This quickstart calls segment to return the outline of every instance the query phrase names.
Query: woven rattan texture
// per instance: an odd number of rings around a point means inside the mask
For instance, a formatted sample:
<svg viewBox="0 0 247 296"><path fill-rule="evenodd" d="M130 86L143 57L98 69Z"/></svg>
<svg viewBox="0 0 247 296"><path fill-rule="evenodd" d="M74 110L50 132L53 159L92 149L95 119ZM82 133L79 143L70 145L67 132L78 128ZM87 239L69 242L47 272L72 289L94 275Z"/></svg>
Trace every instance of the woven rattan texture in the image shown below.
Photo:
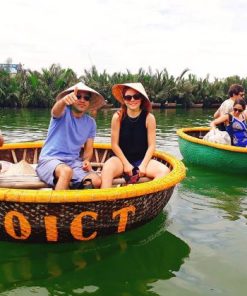
<svg viewBox="0 0 247 296"><path fill-rule="evenodd" d="M168 202L172 194L174 186L167 190L130 199L123 199L112 201L91 202L85 203L63 203L54 204L48 203L44 204L30 203L1 202L0 221L1 240L8 240L28 242L61 242L77 240L85 240L92 239L96 237L114 233L122 232L136 227L149 221L159 214ZM45 223L45 217L54 217L50 221ZM85 212L89 214L81 216Z"/></svg>

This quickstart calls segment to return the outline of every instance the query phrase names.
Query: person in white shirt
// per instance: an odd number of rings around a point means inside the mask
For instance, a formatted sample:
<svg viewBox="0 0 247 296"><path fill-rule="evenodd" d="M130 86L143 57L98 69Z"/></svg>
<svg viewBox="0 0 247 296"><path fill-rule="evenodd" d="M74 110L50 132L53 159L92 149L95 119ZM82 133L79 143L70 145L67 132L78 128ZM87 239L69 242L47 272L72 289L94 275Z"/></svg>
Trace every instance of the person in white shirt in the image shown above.
<svg viewBox="0 0 247 296"><path fill-rule="evenodd" d="M242 86L238 84L232 84L229 89L228 92L228 94L229 98L223 102L216 112L214 113L214 117L215 119L220 117L221 116L229 113L233 111L233 106L236 99L244 99L245 93L243 86Z"/></svg>

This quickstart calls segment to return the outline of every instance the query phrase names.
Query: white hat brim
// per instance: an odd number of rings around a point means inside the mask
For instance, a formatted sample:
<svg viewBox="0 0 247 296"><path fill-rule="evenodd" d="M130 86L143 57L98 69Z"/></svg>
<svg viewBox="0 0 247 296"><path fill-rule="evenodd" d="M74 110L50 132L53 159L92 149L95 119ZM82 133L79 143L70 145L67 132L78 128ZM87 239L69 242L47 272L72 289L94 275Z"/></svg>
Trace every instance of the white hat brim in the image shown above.
<svg viewBox="0 0 247 296"><path fill-rule="evenodd" d="M103 107L106 103L106 102L103 96L99 93L93 89L87 86L81 82L78 83L63 91L57 95L56 100L60 100L61 99L66 95L71 92L77 87L79 91L86 91L91 93L90 104L88 110L90 111L97 110Z"/></svg>

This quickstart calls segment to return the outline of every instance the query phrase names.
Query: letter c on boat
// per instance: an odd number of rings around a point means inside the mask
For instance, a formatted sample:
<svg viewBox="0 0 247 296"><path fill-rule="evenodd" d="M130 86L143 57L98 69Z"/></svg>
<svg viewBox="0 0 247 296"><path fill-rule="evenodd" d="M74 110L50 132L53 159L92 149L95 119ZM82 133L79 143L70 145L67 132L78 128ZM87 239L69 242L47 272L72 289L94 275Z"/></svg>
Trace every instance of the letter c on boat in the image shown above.
<svg viewBox="0 0 247 296"><path fill-rule="evenodd" d="M86 211L79 214L79 215L75 217L73 221L71 223L70 229L73 237L78 240L89 240L93 239L97 236L97 232L96 231L91 234L90 236L86 237L84 237L83 232L83 220L82 222L83 217L87 216L91 216L95 221L97 218L98 214L94 212L90 211Z"/></svg>

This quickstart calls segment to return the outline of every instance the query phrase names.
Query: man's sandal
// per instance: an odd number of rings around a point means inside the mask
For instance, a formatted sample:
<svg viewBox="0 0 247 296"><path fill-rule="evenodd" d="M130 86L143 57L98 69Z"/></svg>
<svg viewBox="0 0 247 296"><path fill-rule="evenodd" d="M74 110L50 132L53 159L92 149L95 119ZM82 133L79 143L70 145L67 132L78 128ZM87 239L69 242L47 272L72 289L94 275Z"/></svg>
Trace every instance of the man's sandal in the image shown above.
<svg viewBox="0 0 247 296"><path fill-rule="evenodd" d="M77 182L72 184L70 187L70 189L74 190L77 189L94 189L94 187L92 183L92 179L88 178L85 179L81 182Z"/></svg>

